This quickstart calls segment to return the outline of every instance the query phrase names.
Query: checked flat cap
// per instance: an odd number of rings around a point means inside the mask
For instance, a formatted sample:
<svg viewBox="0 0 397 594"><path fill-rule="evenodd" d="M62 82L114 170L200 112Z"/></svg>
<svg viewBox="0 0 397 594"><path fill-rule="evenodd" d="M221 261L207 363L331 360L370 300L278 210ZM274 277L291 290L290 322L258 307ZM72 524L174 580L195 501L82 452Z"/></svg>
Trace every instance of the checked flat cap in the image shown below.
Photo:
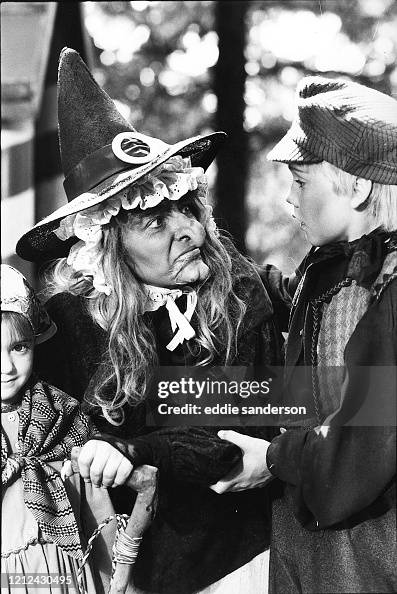
<svg viewBox="0 0 397 594"><path fill-rule="evenodd" d="M290 163L294 162L317 163L324 160L349 173L382 184L397 185L397 101L387 95L352 81L319 77L307 77L301 80L297 89L297 114L288 132L267 156L269 160Z"/></svg>

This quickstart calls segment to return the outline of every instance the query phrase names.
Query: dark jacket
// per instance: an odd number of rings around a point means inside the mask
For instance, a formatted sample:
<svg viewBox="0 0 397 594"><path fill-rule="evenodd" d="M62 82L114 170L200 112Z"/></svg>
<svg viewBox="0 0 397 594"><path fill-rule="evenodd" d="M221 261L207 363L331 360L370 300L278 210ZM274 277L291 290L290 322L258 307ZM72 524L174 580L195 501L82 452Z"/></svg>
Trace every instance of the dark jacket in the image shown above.
<svg viewBox="0 0 397 594"><path fill-rule="evenodd" d="M323 423L330 412L319 390L317 375L311 385L314 415L308 430L292 430L274 439L267 455L273 473L287 483L295 492L296 512L304 526L313 529L329 526L348 519L386 495L395 473L395 423L385 413L379 421L367 416L364 427L362 422L354 423L354 415L364 402L373 414L386 406L393 412L396 392L395 368L397 358L397 232L391 234L375 232L351 244L341 243L311 251L294 279L285 279L272 265L264 268L262 275L271 298L276 301L280 312L284 305L284 325L289 318L289 332L286 350L286 399L292 391L296 402L296 391L301 387L294 385L294 366L299 365L316 366L321 325L325 323L324 310L345 288L344 303L348 307L349 292L355 287L361 287L366 299L363 312L355 324L345 345L336 345L336 349L342 349L342 363L332 363L345 367L345 374L349 379L341 388L339 401L336 405L337 415L327 423L330 427L326 438L310 429ZM384 374L376 374L371 367L382 366L385 370ZM334 341L328 344L329 354L335 346ZM354 426L341 426L350 419ZM359 308L358 298L353 304L354 309ZM389 418L391 422L387 427L383 421Z"/></svg>
<svg viewBox="0 0 397 594"><path fill-rule="evenodd" d="M156 466L160 469L159 502L157 516L144 538L134 571L136 585L148 591L177 594L186 594L202 588L241 566L268 547L270 534L269 523L269 504L262 490L256 489L242 493L218 495L207 488L232 468L242 454L238 448L219 439L216 435L217 428L188 427L154 430L145 426L145 402L127 411L126 423L118 429L105 422L99 415L95 417L96 424L108 435L104 437L126 454L135 464L148 463ZM58 327L58 333L49 341L37 349L37 367L42 376L81 399L91 377L98 371L106 345L106 334L94 325L85 309L84 299L61 293L48 301L47 309ZM249 306L240 334L239 350L232 365L277 365L281 363L281 335L273 324L271 303L258 276L239 275L236 279L234 290ZM161 307L157 312L148 312L155 330L156 346L161 365L194 365L185 342L171 354L165 347L171 337L168 316ZM112 493L115 506L120 511L129 511L133 500L121 487ZM253 432L267 438L266 427Z"/></svg>
<svg viewBox="0 0 397 594"><path fill-rule="evenodd" d="M274 267L268 266L262 270L262 276L280 320L289 331L286 352L286 388L283 396L287 402L309 404L310 414L302 428L292 419L285 419L286 432L273 439L267 454L267 466L280 481L273 481L272 524L272 549L269 572L269 592L395 592L397 588L395 564L396 523L395 512L395 471L397 323L397 232L385 233L378 230L351 243L339 242L310 251L294 277L287 279Z"/></svg>

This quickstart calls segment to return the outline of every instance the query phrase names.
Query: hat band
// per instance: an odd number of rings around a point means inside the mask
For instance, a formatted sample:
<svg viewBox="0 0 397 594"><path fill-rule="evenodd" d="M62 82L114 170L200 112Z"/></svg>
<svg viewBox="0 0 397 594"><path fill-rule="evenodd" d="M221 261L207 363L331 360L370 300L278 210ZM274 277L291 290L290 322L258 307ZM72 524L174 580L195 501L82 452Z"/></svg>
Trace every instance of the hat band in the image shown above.
<svg viewBox="0 0 397 594"><path fill-rule="evenodd" d="M112 145L109 144L90 154L77 164L66 177L63 184L69 202L78 196L88 191L115 174L129 169L130 170L140 166L124 162L117 158L112 149Z"/></svg>

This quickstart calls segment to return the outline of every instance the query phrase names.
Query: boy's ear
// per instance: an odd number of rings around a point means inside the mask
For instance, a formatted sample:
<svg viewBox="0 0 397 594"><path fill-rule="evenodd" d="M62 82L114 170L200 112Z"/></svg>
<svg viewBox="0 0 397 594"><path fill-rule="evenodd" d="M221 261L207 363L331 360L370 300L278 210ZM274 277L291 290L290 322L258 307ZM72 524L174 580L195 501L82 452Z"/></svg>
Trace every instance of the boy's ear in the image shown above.
<svg viewBox="0 0 397 594"><path fill-rule="evenodd" d="M359 209L365 202L369 196L372 188L372 181L359 177L357 177L354 185L353 194L351 201L351 206L356 209Z"/></svg>

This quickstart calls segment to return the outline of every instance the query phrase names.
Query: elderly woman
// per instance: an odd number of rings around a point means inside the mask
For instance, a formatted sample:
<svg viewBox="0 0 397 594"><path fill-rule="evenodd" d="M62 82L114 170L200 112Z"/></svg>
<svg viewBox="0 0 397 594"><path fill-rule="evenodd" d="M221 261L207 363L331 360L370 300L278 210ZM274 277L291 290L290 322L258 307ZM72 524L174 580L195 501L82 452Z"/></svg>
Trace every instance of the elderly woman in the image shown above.
<svg viewBox="0 0 397 594"><path fill-rule="evenodd" d="M51 269L48 287L53 295L46 306L58 328L58 333L38 355L38 365L42 376L77 397L86 397L103 436L85 445L79 460L81 475L92 483L110 487L116 510L125 511L131 507L131 496L121 487L134 467L146 462L159 468L160 481L158 515L143 541L135 568L135 585L148 591L188 594L208 586L211 592L258 592L265 586L265 565L262 553L268 545L268 519L265 492L255 489L248 493L217 496L208 487L229 471L241 456L240 449L217 438L215 428L150 428L145 425L154 370L160 366L247 366L280 364L280 336L271 319L272 308L254 266L234 249L232 243L218 232L205 201L207 184L203 171L213 159L225 135L216 133L170 145L135 131L119 114L110 98L99 88L76 52L67 49L61 54L59 74L59 127L62 162L66 176L64 185L69 201L22 237L16 249L23 258L40 261L57 258Z"/></svg>

